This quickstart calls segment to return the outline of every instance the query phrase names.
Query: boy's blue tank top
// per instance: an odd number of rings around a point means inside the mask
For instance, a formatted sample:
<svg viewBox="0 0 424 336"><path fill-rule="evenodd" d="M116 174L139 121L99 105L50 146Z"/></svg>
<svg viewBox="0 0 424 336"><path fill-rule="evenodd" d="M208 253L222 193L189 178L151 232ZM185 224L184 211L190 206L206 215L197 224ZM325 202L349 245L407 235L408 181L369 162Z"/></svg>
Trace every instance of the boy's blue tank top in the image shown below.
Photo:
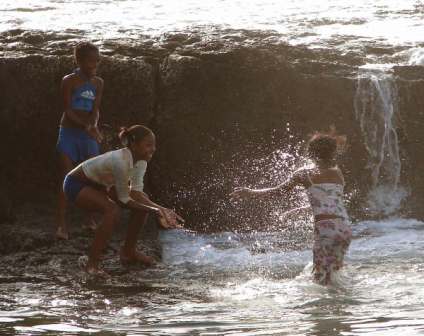
<svg viewBox="0 0 424 336"><path fill-rule="evenodd" d="M75 110L81 110L89 112L93 111L93 107L96 96L96 87L87 79L82 74L79 69L76 69L75 72L77 74L86 82L73 90L71 97L71 108Z"/></svg>

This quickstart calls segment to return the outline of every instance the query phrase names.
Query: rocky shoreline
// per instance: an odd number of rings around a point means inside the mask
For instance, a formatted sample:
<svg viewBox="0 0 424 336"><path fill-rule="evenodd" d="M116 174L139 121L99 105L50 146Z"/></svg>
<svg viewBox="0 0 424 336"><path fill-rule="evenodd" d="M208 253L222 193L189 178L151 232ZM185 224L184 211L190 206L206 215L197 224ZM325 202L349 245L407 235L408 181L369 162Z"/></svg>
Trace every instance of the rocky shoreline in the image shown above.
<svg viewBox="0 0 424 336"><path fill-rule="evenodd" d="M274 31L222 30L167 34L154 38L143 36L139 39L94 41L100 46L103 56L99 71L106 83L100 119L109 140L104 149L111 149L117 144L113 134L120 126L138 123L148 124L158 135L158 151L148 170L147 189L155 199L177 209L188 218L188 227L209 231L231 227L245 230L269 227L274 219L269 216L270 206L232 205L227 193L238 184L263 185L281 181L302 160L300 148L305 135L317 129L322 130L333 124L349 139L348 151L341 164L347 173L351 212L359 218L367 217L362 204L369 182L368 158L353 105L358 67L368 61L364 55L341 54L337 51L288 46ZM61 77L72 70L72 45L83 37L82 32L51 33L15 30L0 34L0 120L3 125L1 155L9 162L1 167L0 182L2 186L0 217L6 222L17 215L21 204L52 199L58 184L55 149L58 122L61 113L59 89ZM421 204L424 199L424 178L419 170L423 163L418 153L424 150L424 141L420 126L423 120L424 99L421 94L424 76L422 67L400 67L394 69L399 88L400 119L398 123L403 170L402 179L414 198L406 204L404 213L420 218L424 217ZM293 165L276 172L270 166L277 150L290 152ZM398 49L374 51L393 56Z"/></svg>
<svg viewBox="0 0 424 336"><path fill-rule="evenodd" d="M33 203L19 207L19 212L13 221L2 223L0 227L1 238L0 243L0 264L2 276L22 276L26 274L35 274L40 273L40 268L45 268L57 276L55 270L70 274L82 271L80 260L82 256L87 255L92 240L95 233L83 226L84 218L80 212L74 210L69 217L70 221L70 239L66 241L55 239L54 208L43 205L37 205ZM127 268L122 266L119 260L119 252L125 233L127 216L123 216L122 222L117 228L104 254L104 262L112 273L118 274L125 273ZM160 260L161 256L161 249L158 239L158 226L150 219L142 230L138 248L148 254Z"/></svg>

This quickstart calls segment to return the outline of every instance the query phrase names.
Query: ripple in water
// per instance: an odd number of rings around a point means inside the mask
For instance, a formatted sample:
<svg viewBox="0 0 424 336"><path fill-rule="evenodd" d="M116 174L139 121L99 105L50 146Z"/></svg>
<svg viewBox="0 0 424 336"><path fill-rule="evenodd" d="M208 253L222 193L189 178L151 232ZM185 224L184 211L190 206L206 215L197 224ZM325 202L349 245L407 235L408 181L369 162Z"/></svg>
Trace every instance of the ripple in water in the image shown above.
<svg viewBox="0 0 424 336"><path fill-rule="evenodd" d="M202 235L181 231L164 232L161 236L165 264L148 271L137 271L116 277L110 282L92 284L73 278L66 281L61 277L50 274L38 275L38 281L16 277L14 281L8 281L5 275L1 276L0 332L19 335L52 333L71 335L105 331L127 334L171 335L222 335L228 333L239 335L364 335L392 335L403 332L409 335L417 335L423 330L424 278L424 223L416 220L391 219L386 221L358 223L354 228L354 239L347 257L347 266L337 279L336 285L328 288L314 284L311 280L311 252L309 248L289 251L279 248L277 242L283 238L281 232L259 233L244 235L229 233ZM257 250L257 243L263 244L264 248Z"/></svg>

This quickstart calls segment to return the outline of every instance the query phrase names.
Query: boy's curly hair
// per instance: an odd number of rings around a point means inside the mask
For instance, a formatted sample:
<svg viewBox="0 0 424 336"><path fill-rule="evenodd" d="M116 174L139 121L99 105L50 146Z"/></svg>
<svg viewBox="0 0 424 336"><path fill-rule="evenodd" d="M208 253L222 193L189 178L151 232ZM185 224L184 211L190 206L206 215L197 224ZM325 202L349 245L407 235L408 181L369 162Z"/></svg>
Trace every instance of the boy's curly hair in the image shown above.
<svg viewBox="0 0 424 336"><path fill-rule="evenodd" d="M82 41L77 44L74 49L74 55L76 62L79 62L83 60L92 52L99 54L99 50L97 46L90 42L84 41Z"/></svg>
<svg viewBox="0 0 424 336"><path fill-rule="evenodd" d="M337 135L334 127L331 127L329 132L315 132L310 138L307 144L307 150L308 156L312 159L326 162L330 162L335 160L338 154L342 153L345 149L346 145L346 137L341 135Z"/></svg>

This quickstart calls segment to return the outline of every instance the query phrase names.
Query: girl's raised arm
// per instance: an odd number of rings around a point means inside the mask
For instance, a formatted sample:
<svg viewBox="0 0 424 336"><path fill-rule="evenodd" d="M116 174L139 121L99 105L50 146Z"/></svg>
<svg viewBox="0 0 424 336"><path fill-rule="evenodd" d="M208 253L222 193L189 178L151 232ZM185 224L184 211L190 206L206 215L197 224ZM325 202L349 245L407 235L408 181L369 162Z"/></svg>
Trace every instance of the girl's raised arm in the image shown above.
<svg viewBox="0 0 424 336"><path fill-rule="evenodd" d="M297 186L300 185L304 185L304 175L301 171L297 171L289 178L284 182L274 187L259 189L253 189L244 187L240 188L235 188L233 192L229 195L232 197L237 198L243 198L251 196L268 196L276 194L278 195L283 194L289 192Z"/></svg>

